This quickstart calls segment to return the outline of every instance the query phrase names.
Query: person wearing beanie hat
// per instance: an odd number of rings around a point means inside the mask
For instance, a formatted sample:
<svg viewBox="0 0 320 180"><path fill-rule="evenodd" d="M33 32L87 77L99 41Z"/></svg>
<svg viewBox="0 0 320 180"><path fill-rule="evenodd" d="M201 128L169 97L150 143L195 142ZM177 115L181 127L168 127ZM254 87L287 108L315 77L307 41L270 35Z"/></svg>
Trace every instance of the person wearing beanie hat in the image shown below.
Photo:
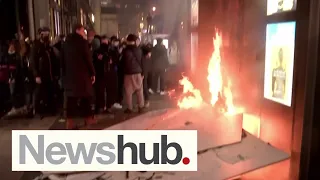
<svg viewBox="0 0 320 180"><path fill-rule="evenodd" d="M144 105L143 84L143 77L142 52L140 48L138 48L136 44L137 36L133 34L129 34L127 38L127 45L125 49L123 50L122 63L123 68L124 72L124 85L127 107L129 108L124 112L127 113L131 113L133 112L133 108L132 99L133 94L137 95L139 110L140 113L144 111Z"/></svg>

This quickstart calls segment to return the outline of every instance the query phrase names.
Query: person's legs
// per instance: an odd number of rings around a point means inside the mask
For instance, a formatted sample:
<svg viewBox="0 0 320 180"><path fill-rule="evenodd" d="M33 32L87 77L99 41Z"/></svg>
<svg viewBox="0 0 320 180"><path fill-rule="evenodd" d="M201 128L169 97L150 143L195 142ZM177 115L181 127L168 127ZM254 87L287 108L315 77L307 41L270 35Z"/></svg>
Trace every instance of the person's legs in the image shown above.
<svg viewBox="0 0 320 180"><path fill-rule="evenodd" d="M116 102L117 98L118 89L117 86L118 86L117 81L117 76L115 72L110 72L107 77L106 85L107 99L107 109L111 109Z"/></svg>
<svg viewBox="0 0 320 180"><path fill-rule="evenodd" d="M165 91L165 71L164 70L159 72L160 82L160 91L163 92Z"/></svg>
<svg viewBox="0 0 320 180"><path fill-rule="evenodd" d="M44 106L43 95L44 97L43 92L44 94L43 85L41 84L36 84L35 91L34 89L33 103L34 111L34 115L36 114L40 114L38 115L42 116L44 112Z"/></svg>
<svg viewBox="0 0 320 180"><path fill-rule="evenodd" d="M137 97L139 108L140 109L144 108L144 101L143 86L143 79L141 75L142 74L137 74L135 75L134 76L134 80L135 90Z"/></svg>
<svg viewBox="0 0 320 180"><path fill-rule="evenodd" d="M158 83L159 77L160 75L158 71L156 71L155 73L154 71L153 79L153 83L152 81L153 85L153 89L151 89L155 92L157 92L158 88Z"/></svg>
<svg viewBox="0 0 320 180"><path fill-rule="evenodd" d="M10 112L8 113L14 113L17 105L16 88L16 84L15 82L11 82L9 83L10 89L10 98L12 106L12 108Z"/></svg>
<svg viewBox="0 0 320 180"><path fill-rule="evenodd" d="M95 84L94 86L95 90L95 110L97 114L101 109L104 109L105 105L105 83L102 79L98 79Z"/></svg>
<svg viewBox="0 0 320 180"><path fill-rule="evenodd" d="M84 118L85 120L85 124L88 125L96 124L97 122L92 112L91 106L93 97L85 97L81 98L80 102L80 106L81 118Z"/></svg>
<svg viewBox="0 0 320 180"><path fill-rule="evenodd" d="M143 84L143 91L145 103L145 106L148 107L149 105L149 95L148 80L148 74L146 74L144 75Z"/></svg>
<svg viewBox="0 0 320 180"><path fill-rule="evenodd" d="M49 113L53 115L57 112L57 108L56 91L55 85L53 81L48 81L46 85L47 95L46 104L45 102L46 106L47 110L46 109L47 113Z"/></svg>
<svg viewBox="0 0 320 180"><path fill-rule="evenodd" d="M117 102L120 106L122 104L123 100L123 95L124 91L123 93L124 85L124 77L123 73L119 72L118 73L118 83L117 83L118 85L117 92L118 90L117 95Z"/></svg>
<svg viewBox="0 0 320 180"><path fill-rule="evenodd" d="M133 83L133 75L126 75L124 76L124 80L125 96L128 110L131 111L133 110L132 98L132 94L134 93L133 85L132 81Z"/></svg>
<svg viewBox="0 0 320 180"><path fill-rule="evenodd" d="M75 118L77 118L78 100L78 98L74 97L69 97L65 96L64 103L65 114L64 115L66 119L66 129L72 130L70 129L75 129L77 125L75 121Z"/></svg>
<svg viewBox="0 0 320 180"><path fill-rule="evenodd" d="M152 88L153 74L152 72L148 72L147 75L147 89L151 89Z"/></svg>
<svg viewBox="0 0 320 180"><path fill-rule="evenodd" d="M10 98L9 100L10 95L10 91L9 84L7 83L1 82L0 85L0 115L10 109L7 108L9 108L9 104Z"/></svg>

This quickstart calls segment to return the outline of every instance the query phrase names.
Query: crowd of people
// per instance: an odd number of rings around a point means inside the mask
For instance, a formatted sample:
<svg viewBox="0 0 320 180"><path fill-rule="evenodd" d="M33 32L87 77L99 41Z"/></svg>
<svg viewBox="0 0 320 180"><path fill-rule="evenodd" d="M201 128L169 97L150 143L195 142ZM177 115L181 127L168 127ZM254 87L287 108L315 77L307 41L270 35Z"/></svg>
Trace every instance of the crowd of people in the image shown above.
<svg viewBox="0 0 320 180"><path fill-rule="evenodd" d="M109 37L96 35L92 38L88 37L84 27L79 24L74 26L72 33L66 36L60 35L54 43L50 41L50 29L44 27L39 30L39 37L34 42L30 43L23 40L13 40L1 48L0 59L0 111L13 113L19 108L25 109L31 117L38 115L42 117L59 113L67 120L67 129L75 129L81 121L88 125L96 122L93 114L104 113L113 113L113 109L121 109L125 106L125 113L134 113L133 95L137 95L138 112L142 112L150 106L149 95L156 92L165 96L164 75L169 65L167 50L163 44L161 39L157 39L157 44L153 47L152 43L141 43L139 37L130 33L126 38L121 40L117 36Z"/></svg>

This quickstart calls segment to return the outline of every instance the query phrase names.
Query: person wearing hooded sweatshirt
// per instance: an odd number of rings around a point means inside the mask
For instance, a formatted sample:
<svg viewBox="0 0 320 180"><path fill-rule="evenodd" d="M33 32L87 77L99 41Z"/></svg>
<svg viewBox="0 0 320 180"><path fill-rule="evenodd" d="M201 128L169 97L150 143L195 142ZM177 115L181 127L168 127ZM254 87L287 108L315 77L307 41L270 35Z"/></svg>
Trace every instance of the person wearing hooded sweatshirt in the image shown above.
<svg viewBox="0 0 320 180"><path fill-rule="evenodd" d="M5 52L3 52L7 49L5 48L1 45L0 50L0 115L2 115L9 110L10 106L10 96L9 79L9 63L7 62L7 58L5 58Z"/></svg>
<svg viewBox="0 0 320 180"><path fill-rule="evenodd" d="M138 104L139 108L139 112L143 112L144 108L143 84L143 76L142 53L141 49L137 47L136 43L137 39L138 39L136 35L132 34L130 34L127 38L127 45L126 47L123 51L122 61L124 73L124 81L125 95L128 109L124 111L126 112L124 113L133 113L132 95L135 94L137 95Z"/></svg>
<svg viewBox="0 0 320 180"><path fill-rule="evenodd" d="M17 46L18 42L12 41L11 43L10 41L8 52L5 57L7 59L9 70L9 82L11 95L12 109L9 113L10 114L14 114L16 109L22 107L24 102L22 101L24 93L23 88L24 90L24 81L22 67L22 63L21 59L20 54L17 50Z"/></svg>

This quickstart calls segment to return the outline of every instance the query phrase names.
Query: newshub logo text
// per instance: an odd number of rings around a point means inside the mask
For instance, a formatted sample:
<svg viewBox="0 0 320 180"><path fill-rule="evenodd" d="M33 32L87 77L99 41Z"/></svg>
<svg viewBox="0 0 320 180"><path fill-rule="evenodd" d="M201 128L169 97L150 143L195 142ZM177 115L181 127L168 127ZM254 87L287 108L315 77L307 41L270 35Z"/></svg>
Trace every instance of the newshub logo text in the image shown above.
<svg viewBox="0 0 320 180"><path fill-rule="evenodd" d="M197 171L197 131L191 130L171 130L167 131L161 130L156 130L110 131L105 130L91 131L79 131L19 130L14 130L12 133L12 171Z"/></svg>

